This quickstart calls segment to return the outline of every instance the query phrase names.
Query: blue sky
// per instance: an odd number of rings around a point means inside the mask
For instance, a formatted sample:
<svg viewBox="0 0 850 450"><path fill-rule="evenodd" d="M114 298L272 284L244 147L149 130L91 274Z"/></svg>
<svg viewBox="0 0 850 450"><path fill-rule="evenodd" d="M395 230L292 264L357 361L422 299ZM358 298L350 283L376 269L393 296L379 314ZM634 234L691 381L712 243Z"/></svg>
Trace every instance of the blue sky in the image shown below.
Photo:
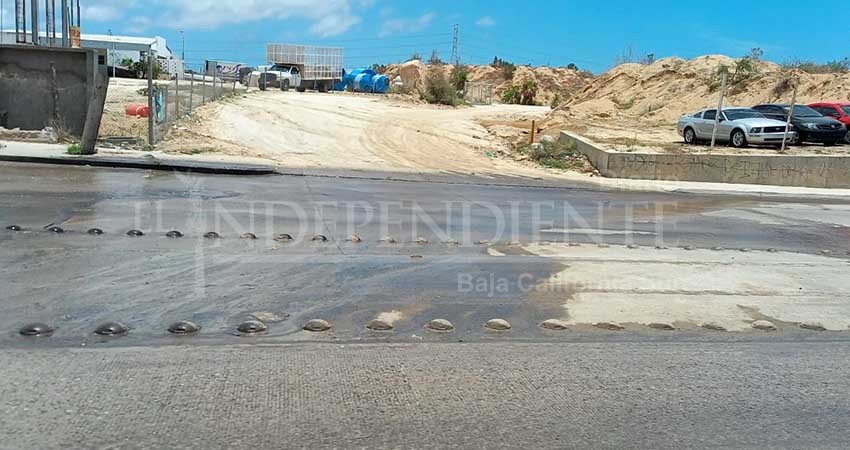
<svg viewBox="0 0 850 450"><path fill-rule="evenodd" d="M337 0L83 0L83 32L105 33L109 28L116 34L139 35L160 35L167 38L172 49L179 55L181 48L178 29L185 30L187 62L200 65L205 58L262 64L265 42L302 43L345 47L347 67L402 61L417 52L427 57L435 49L447 61L451 54L453 24L460 25L460 52L464 63L486 63L496 55L519 64L563 66L571 62L598 73L611 67L616 57L630 50L635 57L652 52L658 57L672 56L689 57L717 53L740 57L754 46L765 50L765 58L780 62L793 58L822 61L850 56L846 35L847 17L840 1L807 6L799 2L754 0L734 2L695 2L612 0L598 3L591 1L548 1L524 2L500 0L483 1ZM2 0L5 11L3 28L11 28L11 0Z"/></svg>

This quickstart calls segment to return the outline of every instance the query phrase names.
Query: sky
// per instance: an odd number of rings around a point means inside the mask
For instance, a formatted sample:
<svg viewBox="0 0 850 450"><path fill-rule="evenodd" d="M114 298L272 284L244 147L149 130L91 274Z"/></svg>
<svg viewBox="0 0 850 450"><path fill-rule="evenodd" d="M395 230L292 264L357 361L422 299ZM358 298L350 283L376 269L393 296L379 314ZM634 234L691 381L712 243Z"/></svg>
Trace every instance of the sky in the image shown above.
<svg viewBox="0 0 850 450"><path fill-rule="evenodd" d="M743 55L756 46L764 50L764 58L781 63L793 59L825 61L850 57L850 45L846 42L847 16L840 2L828 2L809 7L787 0L747 0L739 2L687 2L648 0L571 1L539 0L532 2L497 0L483 1L337 0L80 0L83 10L83 32L139 36L165 36L171 49L179 56L183 50L180 30L184 30L186 63L199 66L207 59L242 62L254 65L263 63L266 42L337 46L345 48L345 65L350 68L380 63L402 62L417 53L427 58L435 49L443 60L451 60L453 25L459 26L459 48L462 62L476 64L492 62L494 55L517 64L563 66L572 63L596 73L607 71L619 57L630 53L634 59L652 52L657 58L675 56L689 58L707 54ZM2 29L15 28L12 15L13 0L0 0L4 9ZM805 21L800 20L800 9L805 8Z"/></svg>

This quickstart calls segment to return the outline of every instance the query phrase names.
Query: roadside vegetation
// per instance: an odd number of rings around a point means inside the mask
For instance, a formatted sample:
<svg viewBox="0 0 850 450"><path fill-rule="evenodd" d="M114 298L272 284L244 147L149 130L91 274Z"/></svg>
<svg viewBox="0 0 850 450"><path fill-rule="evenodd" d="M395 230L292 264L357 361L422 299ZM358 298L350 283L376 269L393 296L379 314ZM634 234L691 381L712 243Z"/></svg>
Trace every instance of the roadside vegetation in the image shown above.
<svg viewBox="0 0 850 450"><path fill-rule="evenodd" d="M842 60L835 60L824 63L818 63L810 61L804 61L797 59L788 61L782 64L783 69L790 70L800 70L812 74L850 73L850 58L845 58Z"/></svg>
<svg viewBox="0 0 850 450"><path fill-rule="evenodd" d="M497 69L502 69L502 74L504 79L508 80L512 79L516 68L516 65L508 61L507 61L495 56L491 66Z"/></svg>
<svg viewBox="0 0 850 450"><path fill-rule="evenodd" d="M72 144L67 147L66 152L67 154L72 155L81 155L83 154L81 146L78 144Z"/></svg>
<svg viewBox="0 0 850 450"><path fill-rule="evenodd" d="M457 106L460 102L455 88L446 76L444 71L441 67L437 66L429 69L425 79L424 88L420 95L423 100L430 104L439 104L451 106Z"/></svg>
<svg viewBox="0 0 850 450"><path fill-rule="evenodd" d="M538 83L533 80L527 80L521 84L515 84L508 87L502 94L502 103L509 104L534 105L538 91Z"/></svg>
<svg viewBox="0 0 850 450"><path fill-rule="evenodd" d="M520 153L526 156L531 160L541 165L546 167L564 170L571 170L583 172L592 172L593 168L588 161L586 157L577 151L574 143L566 143L556 140L544 140L539 143L521 145L517 149Z"/></svg>

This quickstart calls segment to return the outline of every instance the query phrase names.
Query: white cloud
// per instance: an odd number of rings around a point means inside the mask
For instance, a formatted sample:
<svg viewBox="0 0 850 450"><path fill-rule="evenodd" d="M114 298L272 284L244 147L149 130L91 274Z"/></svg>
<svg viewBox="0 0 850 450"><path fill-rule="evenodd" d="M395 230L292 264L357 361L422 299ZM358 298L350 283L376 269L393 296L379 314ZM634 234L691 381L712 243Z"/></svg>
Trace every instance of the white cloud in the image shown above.
<svg viewBox="0 0 850 450"><path fill-rule="evenodd" d="M190 29L214 29L220 26L265 20L300 18L312 21L310 29L312 33L326 37L342 34L360 22L360 17L352 12L355 0L324 0L319 3L314 0L245 0L238 2L215 0L189 0L172 5L161 3L166 9L162 17L174 17L168 25L174 28ZM361 7L364 3L357 2Z"/></svg>
<svg viewBox="0 0 850 450"><path fill-rule="evenodd" d="M124 15L124 11L135 6L136 0L91 0L83 3L81 18L84 26L86 21L103 22L119 21ZM57 11L57 20L59 20L60 12Z"/></svg>
<svg viewBox="0 0 850 450"><path fill-rule="evenodd" d="M148 30L152 23L152 21L149 17L143 16L136 16L129 20L129 25L126 29L129 33L138 34L143 33Z"/></svg>
<svg viewBox="0 0 850 450"><path fill-rule="evenodd" d="M400 19L402 18L386 20L383 24L379 36L383 37L402 32L418 32L428 27L433 21L436 16L431 11L417 18L405 19Z"/></svg>
<svg viewBox="0 0 850 450"><path fill-rule="evenodd" d="M341 33L360 23L360 18L356 16L338 14L334 15L328 15L313 24L310 28L311 33L324 37L328 37L340 34Z"/></svg>
<svg viewBox="0 0 850 450"><path fill-rule="evenodd" d="M491 27L496 25L496 23L495 19L489 16L486 16L482 17L476 21L476 25L480 27Z"/></svg>

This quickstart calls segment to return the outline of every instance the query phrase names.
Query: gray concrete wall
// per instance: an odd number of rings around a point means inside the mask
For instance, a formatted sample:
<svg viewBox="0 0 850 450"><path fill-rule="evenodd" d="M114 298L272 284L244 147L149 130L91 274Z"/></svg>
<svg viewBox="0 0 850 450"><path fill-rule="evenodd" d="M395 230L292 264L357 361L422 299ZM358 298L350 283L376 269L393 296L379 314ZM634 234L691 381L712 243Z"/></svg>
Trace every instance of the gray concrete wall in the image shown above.
<svg viewBox="0 0 850 450"><path fill-rule="evenodd" d="M0 47L0 116L5 120L0 125L9 128L20 128L24 130L38 130L52 126L77 138L82 138L87 122L94 122L99 127L107 87L105 65L101 65L99 59L106 54L102 51L89 49L71 49L8 45Z"/></svg>
<svg viewBox="0 0 850 450"><path fill-rule="evenodd" d="M562 132L560 140L575 143L577 150L586 156L603 176L616 178L709 182L826 188L850 188L850 157L845 156L727 155L706 155L627 153L607 151L600 148L591 141L572 133Z"/></svg>

